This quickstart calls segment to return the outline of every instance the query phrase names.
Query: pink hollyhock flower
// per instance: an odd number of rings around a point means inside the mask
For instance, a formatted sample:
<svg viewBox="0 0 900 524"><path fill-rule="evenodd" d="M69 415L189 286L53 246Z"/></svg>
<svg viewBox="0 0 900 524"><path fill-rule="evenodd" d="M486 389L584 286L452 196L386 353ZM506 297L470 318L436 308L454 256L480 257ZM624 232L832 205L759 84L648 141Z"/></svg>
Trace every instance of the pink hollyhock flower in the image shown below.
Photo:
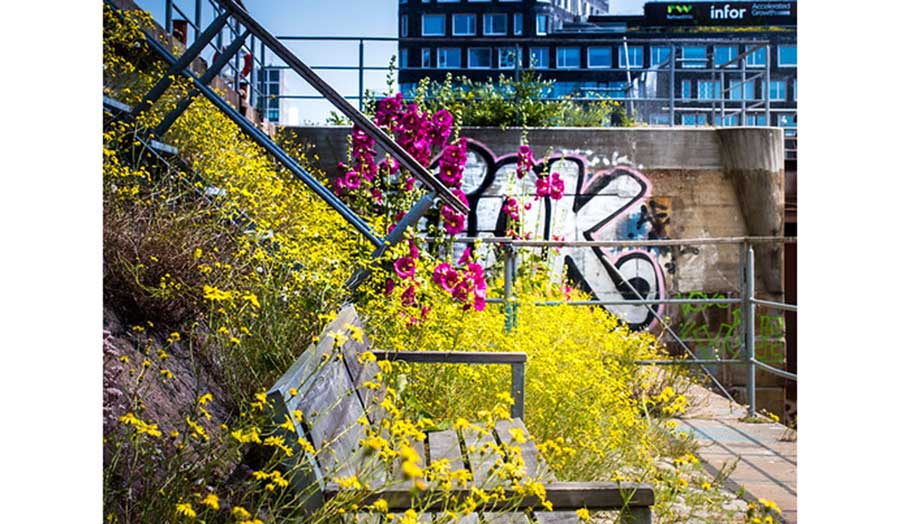
<svg viewBox="0 0 900 524"><path fill-rule="evenodd" d="M405 256L396 260L393 265L395 272L400 278L405 279L413 278L415 274L416 266L415 260L411 257Z"/></svg>
<svg viewBox="0 0 900 524"><path fill-rule="evenodd" d="M372 190L371 194L374 201L379 204L383 203L383 196L382 192L379 188L375 187Z"/></svg>
<svg viewBox="0 0 900 524"><path fill-rule="evenodd" d="M389 297L392 293L395 287L395 283L394 283L393 279L389 278L385 281L385 286L384 295Z"/></svg>
<svg viewBox="0 0 900 524"><path fill-rule="evenodd" d="M391 157L385 157L378 165L379 170L384 172L389 175L396 174L399 170L400 167L398 161Z"/></svg>
<svg viewBox="0 0 900 524"><path fill-rule="evenodd" d="M445 228L448 234L455 235L461 233L465 230L465 215L458 213L448 206L444 205L441 210L441 215L443 219Z"/></svg>
<svg viewBox="0 0 900 524"><path fill-rule="evenodd" d="M416 295L414 286L409 286L403 293L401 296L401 304L405 306L411 306L415 304Z"/></svg>
<svg viewBox="0 0 900 524"><path fill-rule="evenodd" d="M431 308L427 306L422 306L421 313L421 320L423 321L427 320L427 317L431 310Z"/></svg>
<svg viewBox="0 0 900 524"><path fill-rule="evenodd" d="M410 254L410 256L414 259L418 259L419 257L419 251L415 243L412 239L408 239L408 243Z"/></svg>
<svg viewBox="0 0 900 524"><path fill-rule="evenodd" d="M471 247L467 247L463 252L461 256L457 262L457 264L462 265L468 264L472 258Z"/></svg>
<svg viewBox="0 0 900 524"><path fill-rule="evenodd" d="M442 159L440 162L439 177L442 182L449 187L454 188L459 186L461 182L463 173L458 164L451 162L446 162Z"/></svg>
<svg viewBox="0 0 900 524"><path fill-rule="evenodd" d="M380 126L389 126L396 121L402 109L403 101L401 93L397 93L395 96L383 98L377 102L376 106L375 123Z"/></svg>
<svg viewBox="0 0 900 524"><path fill-rule="evenodd" d="M435 269L433 273L433 281L441 286L445 291L452 291L459 281L459 273L448 263L442 261Z"/></svg>
<svg viewBox="0 0 900 524"><path fill-rule="evenodd" d="M344 184L347 188L351 189L357 189L360 185L360 179L358 174L356 171L350 170L345 174L344 179Z"/></svg>
<svg viewBox="0 0 900 524"><path fill-rule="evenodd" d="M563 197L565 188L564 185L564 181L560 177L559 173L555 172L551 174L550 191L549 195L552 200L559 200Z"/></svg>
<svg viewBox="0 0 900 524"><path fill-rule="evenodd" d="M405 190L408 191L412 191L414 187L415 180L413 177L409 177L406 179L405 186Z"/></svg>

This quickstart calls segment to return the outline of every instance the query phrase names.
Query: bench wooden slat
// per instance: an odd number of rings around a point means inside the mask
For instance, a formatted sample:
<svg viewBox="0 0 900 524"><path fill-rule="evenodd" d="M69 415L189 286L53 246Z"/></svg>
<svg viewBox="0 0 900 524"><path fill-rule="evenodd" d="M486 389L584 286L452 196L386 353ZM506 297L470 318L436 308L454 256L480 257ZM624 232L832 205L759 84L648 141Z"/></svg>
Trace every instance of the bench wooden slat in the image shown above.
<svg viewBox="0 0 900 524"><path fill-rule="evenodd" d="M458 433L453 429L438 431L428 433L428 440L430 455L430 464L438 461L444 459L448 460L451 471L459 470L464 468L464 464L460 448L460 443ZM459 524L478 524L478 515L475 513L459 517ZM439 513L434 515L439 521L445 516Z"/></svg>
<svg viewBox="0 0 900 524"><path fill-rule="evenodd" d="M497 451L487 445L496 443L492 432L482 433L474 428L464 428L462 432L467 454L475 485L480 488L487 490L493 489L501 484L500 480L497 476L492 474L492 469L501 458Z"/></svg>
<svg viewBox="0 0 900 524"><path fill-rule="evenodd" d="M527 475L533 478L540 478L546 483L555 482L556 478L539 452L527 429L521 419L499 420L495 426L497 435L501 442L511 446L519 447L526 467ZM574 511L534 511L535 520L540 524L575 524L579 523L579 518ZM526 439L525 443L515 442L510 429L520 429Z"/></svg>

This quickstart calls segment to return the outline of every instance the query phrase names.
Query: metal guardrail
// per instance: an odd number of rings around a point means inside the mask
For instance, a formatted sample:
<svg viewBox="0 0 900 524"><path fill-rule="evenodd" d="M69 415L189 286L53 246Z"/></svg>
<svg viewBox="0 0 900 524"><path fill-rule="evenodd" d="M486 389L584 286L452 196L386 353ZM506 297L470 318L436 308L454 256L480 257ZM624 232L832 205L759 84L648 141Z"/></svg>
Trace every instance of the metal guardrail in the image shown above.
<svg viewBox="0 0 900 524"><path fill-rule="evenodd" d="M453 241L459 243L471 243L477 240L483 243L497 245L502 249L504 260L504 297L489 297L486 302L503 305L506 318L506 330L512 329L516 322L515 318L518 301L514 294L515 270L519 249L564 247L573 248L610 247L622 248L637 247L659 247L689 245L742 245L740 265L741 284L739 298L653 299L623 300L550 301L533 303L539 306L586 306L643 305L690 358L679 360L661 360L638 361L640 365L686 365L699 366L726 397L733 401L733 397L706 366L711 365L729 364L746 366L747 380L748 413L757 414L756 393L756 368L796 382L797 374L776 368L756 358L755 351L756 343L761 339L755 333L756 306L760 306L797 312L797 305L759 299L755 297L755 280L756 278L753 244L796 243L796 237L734 237L624 241L567 241L523 240L495 237L461 237ZM700 359L652 306L660 304L702 305L741 304L742 310L741 359ZM643 296L619 273L620 281L629 287L634 296ZM612 271L618 272L614 264L606 264Z"/></svg>

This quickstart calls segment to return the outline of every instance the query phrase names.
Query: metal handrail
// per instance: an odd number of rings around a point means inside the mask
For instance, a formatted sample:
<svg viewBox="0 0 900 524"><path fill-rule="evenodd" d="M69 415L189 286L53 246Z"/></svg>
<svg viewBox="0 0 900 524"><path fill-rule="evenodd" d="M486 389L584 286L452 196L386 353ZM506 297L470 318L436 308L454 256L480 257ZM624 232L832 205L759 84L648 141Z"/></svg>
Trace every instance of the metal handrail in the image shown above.
<svg viewBox="0 0 900 524"><path fill-rule="evenodd" d="M744 236L739 237L714 237L655 240L587 241L520 240L507 237L455 237L452 242L468 244L478 242L495 245L502 249L504 257L504 297L488 297L485 302L504 305L507 330L516 324L516 307L519 302L513 292L517 254L517 248L539 248L558 247L581 248L608 247L624 248L629 247L655 247L689 245L743 245L745 249L741 253L741 283L740 298L715 298L615 300L600 299L576 301L538 301L531 304L538 306L601 306L624 305L645 306L661 324L663 328L686 352L692 358L673 360L645 360L635 361L640 365L682 365L699 366L726 397L733 401L733 397L705 366L709 365L730 364L747 366L747 394L749 402L748 410L749 414L757 414L755 375L756 368L793 381L797 381L797 374L782 370L760 361L756 358L754 348L757 341L768 340L773 337L758 337L755 333L755 321L742 322L743 332L740 336L744 357L737 359L700 359L690 350L683 339L671 329L667 321L658 315L651 305L718 304L742 304L748 319L755 319L755 309L757 305L796 312L797 305L755 298L754 244L796 243L796 237L767 236ZM636 296L641 296L627 280L623 278L623 283L627 285ZM436 241L434 237L426 237L426 241Z"/></svg>

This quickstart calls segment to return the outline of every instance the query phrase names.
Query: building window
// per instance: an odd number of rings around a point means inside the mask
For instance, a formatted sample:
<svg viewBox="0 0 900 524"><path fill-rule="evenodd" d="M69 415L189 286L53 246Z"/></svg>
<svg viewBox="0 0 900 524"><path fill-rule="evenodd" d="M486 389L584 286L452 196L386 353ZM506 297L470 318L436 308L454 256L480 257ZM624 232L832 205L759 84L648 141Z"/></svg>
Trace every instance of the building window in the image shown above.
<svg viewBox="0 0 900 524"><path fill-rule="evenodd" d="M747 67L766 67L766 49L767 48L763 47L754 51L746 57L746 61Z"/></svg>
<svg viewBox="0 0 900 524"><path fill-rule="evenodd" d="M501 13L499 14L485 14L483 18L484 24L484 35L507 35L507 17L505 13Z"/></svg>
<svg viewBox="0 0 900 524"><path fill-rule="evenodd" d="M738 46L714 46L714 67L720 67L738 57ZM735 62L730 64L726 67L738 67L738 63Z"/></svg>
<svg viewBox="0 0 900 524"><path fill-rule="evenodd" d="M588 68L611 68L612 64L611 47L588 47Z"/></svg>
<svg viewBox="0 0 900 524"><path fill-rule="evenodd" d="M770 81L769 90L769 99L775 101L786 101L786 82L780 80Z"/></svg>
<svg viewBox="0 0 900 524"><path fill-rule="evenodd" d="M445 36L445 16L441 14L427 14L422 16L422 36Z"/></svg>
<svg viewBox="0 0 900 524"><path fill-rule="evenodd" d="M681 85L681 98L685 100L689 100L692 96L691 91L691 80L682 80Z"/></svg>
<svg viewBox="0 0 900 524"><path fill-rule="evenodd" d="M460 48L438 48L437 55L437 68L461 68L461 52Z"/></svg>
<svg viewBox="0 0 900 524"><path fill-rule="evenodd" d="M529 49L530 61L530 67L536 69L545 69L550 67L549 48L545 47L534 47Z"/></svg>
<svg viewBox="0 0 900 524"><path fill-rule="evenodd" d="M797 67L797 49L796 45L777 46L777 59L778 67Z"/></svg>
<svg viewBox="0 0 900 524"><path fill-rule="evenodd" d="M536 35L546 35L548 32L548 15L536 15Z"/></svg>
<svg viewBox="0 0 900 524"><path fill-rule="evenodd" d="M797 136L797 129L796 114L785 114L779 116L777 122L777 127L785 128L784 132L785 136Z"/></svg>
<svg viewBox="0 0 900 524"><path fill-rule="evenodd" d="M707 61L706 48L701 46L689 46L682 48L682 68L705 68L707 65Z"/></svg>
<svg viewBox="0 0 900 524"><path fill-rule="evenodd" d="M491 48L470 48L468 51L468 69L486 69L491 67Z"/></svg>
<svg viewBox="0 0 900 524"><path fill-rule="evenodd" d="M693 126L707 126L707 117L706 113L686 113L681 115L681 119L682 125Z"/></svg>
<svg viewBox="0 0 900 524"><path fill-rule="evenodd" d="M729 94L728 98L731 100L751 100L755 99L755 86L754 81L750 80L743 82L741 80L733 79L729 81Z"/></svg>
<svg viewBox="0 0 900 524"><path fill-rule="evenodd" d="M514 35L523 35L523 13L513 13L514 29Z"/></svg>
<svg viewBox="0 0 900 524"><path fill-rule="evenodd" d="M738 115L727 115L723 120L721 115L715 115L714 120L714 125L718 127L731 127L739 125Z"/></svg>
<svg viewBox="0 0 900 524"><path fill-rule="evenodd" d="M402 68L407 68L408 66L408 49L400 49L400 60L399 67Z"/></svg>
<svg viewBox="0 0 900 524"><path fill-rule="evenodd" d="M476 15L472 14L454 14L452 20L452 34L455 36L472 35L476 35Z"/></svg>
<svg viewBox="0 0 900 524"><path fill-rule="evenodd" d="M671 51L670 47L650 47L650 56L651 60L650 63L651 67L655 66L666 65L670 57Z"/></svg>
<svg viewBox="0 0 900 524"><path fill-rule="evenodd" d="M668 114L658 113L654 113L650 115L650 125L667 125L670 123Z"/></svg>
<svg viewBox="0 0 900 524"><path fill-rule="evenodd" d="M498 61L498 68L503 69L511 69L516 68L519 64L519 52L517 47L502 47L497 49Z"/></svg>
<svg viewBox="0 0 900 524"><path fill-rule="evenodd" d="M697 85L697 99L702 100L712 100L721 98L721 83L717 81L698 80Z"/></svg>
<svg viewBox="0 0 900 524"><path fill-rule="evenodd" d="M768 123L766 119L765 114L759 113L756 114L752 113L747 115L747 125L756 126L768 126Z"/></svg>
<svg viewBox="0 0 900 524"><path fill-rule="evenodd" d="M797 92L798 94L798 87L797 80L796 77L793 81L793 99L795 102L798 101Z"/></svg>
<svg viewBox="0 0 900 524"><path fill-rule="evenodd" d="M622 68L628 67L629 68L639 68L643 67L643 47L639 46L629 46L628 49L627 63L626 61L625 50L625 46L619 46L619 67Z"/></svg>
<svg viewBox="0 0 900 524"><path fill-rule="evenodd" d="M400 37L408 37L408 19L407 15L401 15L400 24Z"/></svg>
<svg viewBox="0 0 900 524"><path fill-rule="evenodd" d="M556 63L557 68L576 68L580 67L580 48L576 47L561 47L556 50Z"/></svg>
<svg viewBox="0 0 900 524"><path fill-rule="evenodd" d="M432 62L432 56L430 48L421 48L421 67L425 68L429 68L433 67Z"/></svg>

